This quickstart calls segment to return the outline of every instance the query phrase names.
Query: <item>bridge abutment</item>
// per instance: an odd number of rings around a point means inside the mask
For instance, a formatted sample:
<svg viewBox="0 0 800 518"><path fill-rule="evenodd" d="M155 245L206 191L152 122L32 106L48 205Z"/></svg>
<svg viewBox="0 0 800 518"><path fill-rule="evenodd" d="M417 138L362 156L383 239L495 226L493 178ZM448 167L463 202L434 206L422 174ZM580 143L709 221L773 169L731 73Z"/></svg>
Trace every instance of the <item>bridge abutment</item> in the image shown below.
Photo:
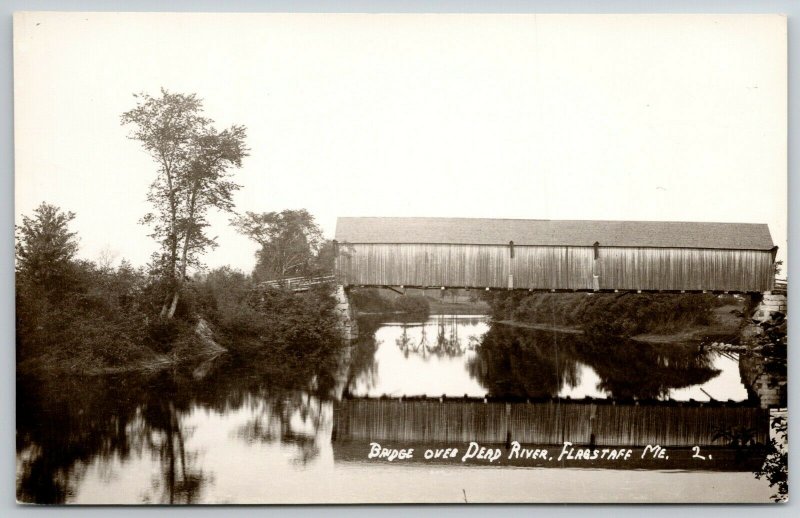
<svg viewBox="0 0 800 518"><path fill-rule="evenodd" d="M766 292L763 296L762 300L756 308L752 318L760 322L765 322L771 319L775 313L781 313L786 314L787 310L787 299L786 295L778 293Z"/></svg>
<svg viewBox="0 0 800 518"><path fill-rule="evenodd" d="M336 310L339 320L339 325L345 339L352 340L356 338L358 333L357 325L353 313L346 290L343 285L337 285L335 289L336 306Z"/></svg>

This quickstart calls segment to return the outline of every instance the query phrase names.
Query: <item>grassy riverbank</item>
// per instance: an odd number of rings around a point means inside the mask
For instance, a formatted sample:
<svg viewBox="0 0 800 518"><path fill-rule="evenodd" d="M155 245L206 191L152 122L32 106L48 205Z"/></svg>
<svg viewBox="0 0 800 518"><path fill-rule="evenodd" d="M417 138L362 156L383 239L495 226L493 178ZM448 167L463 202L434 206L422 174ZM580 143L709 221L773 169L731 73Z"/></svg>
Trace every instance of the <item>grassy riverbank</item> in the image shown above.
<svg viewBox="0 0 800 518"><path fill-rule="evenodd" d="M709 323L705 325L697 324L688 324L668 333L645 333L632 336L632 340L651 343L665 343L703 341L712 337L719 340L735 341L743 321L744 302L737 304L726 304L712 309Z"/></svg>
<svg viewBox="0 0 800 518"><path fill-rule="evenodd" d="M699 340L709 337L730 337L737 334L746 310L746 299L729 296L720 297L702 294L608 294L567 293L490 292L485 295L495 322L522 327L576 333L585 332L598 335L619 336L652 343L682 342Z"/></svg>

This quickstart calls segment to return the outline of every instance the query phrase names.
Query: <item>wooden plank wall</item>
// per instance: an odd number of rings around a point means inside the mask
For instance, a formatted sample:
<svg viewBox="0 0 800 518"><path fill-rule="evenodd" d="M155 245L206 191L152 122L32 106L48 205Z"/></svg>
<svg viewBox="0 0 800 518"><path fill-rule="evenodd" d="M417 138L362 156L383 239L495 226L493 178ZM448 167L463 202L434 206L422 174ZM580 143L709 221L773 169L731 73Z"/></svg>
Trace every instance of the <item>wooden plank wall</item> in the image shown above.
<svg viewBox="0 0 800 518"><path fill-rule="evenodd" d="M346 284L406 286L498 287L507 287L509 247L470 245L378 244L349 245L346 252L340 252L338 259L338 271L347 280Z"/></svg>
<svg viewBox="0 0 800 518"><path fill-rule="evenodd" d="M711 407L665 405L661 406L547 402L541 403L495 403L448 401L415 401L356 399L337 402L333 413L337 440L452 442L470 442L505 443L507 439L529 444L558 444L568 441L578 444L589 444L593 433L598 446L644 446L648 444L678 447L724 445L720 439L715 439L715 433L722 428L742 428L754 431L756 440L763 443L768 440L769 411L753 407Z"/></svg>
<svg viewBox="0 0 800 518"><path fill-rule="evenodd" d="M768 251L659 248L601 248L598 270L601 289L673 290L766 291L772 289L772 254Z"/></svg>
<svg viewBox="0 0 800 518"><path fill-rule="evenodd" d="M581 290L592 289L593 261L593 247L573 247L515 246L514 258L510 260L514 286L519 288L550 289L568 289Z"/></svg>
<svg viewBox="0 0 800 518"><path fill-rule="evenodd" d="M589 290L593 289L593 275L598 274L600 290L663 290L760 292L772 290L772 255L770 251L654 248L599 247L599 259L595 260L593 247L515 246L513 259L508 245L388 244L349 244L337 256L337 275L341 283L348 285L495 288L508 288L511 281L513 288L529 289Z"/></svg>

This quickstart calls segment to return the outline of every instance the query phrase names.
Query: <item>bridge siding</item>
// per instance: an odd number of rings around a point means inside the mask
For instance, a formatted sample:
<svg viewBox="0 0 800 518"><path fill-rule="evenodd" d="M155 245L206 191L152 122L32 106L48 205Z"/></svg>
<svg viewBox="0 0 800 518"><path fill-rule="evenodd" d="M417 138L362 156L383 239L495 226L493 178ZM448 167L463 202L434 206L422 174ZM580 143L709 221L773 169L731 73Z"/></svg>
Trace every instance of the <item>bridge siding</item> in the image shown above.
<svg viewBox="0 0 800 518"><path fill-rule="evenodd" d="M593 248L589 247L541 246L515 246L515 257L511 260L514 286L522 288L549 289L570 289L581 290L592 289L593 281Z"/></svg>
<svg viewBox="0 0 800 518"><path fill-rule="evenodd" d="M601 289L684 290L766 291L772 289L772 256L769 252L746 250L728 250L637 248L608 248L601 249L598 271Z"/></svg>
<svg viewBox="0 0 800 518"><path fill-rule="evenodd" d="M347 254L340 254L338 261L338 271L343 277L345 284L431 286L468 286L473 287L498 286L506 286L508 273L508 247L491 247L475 245L363 244L354 245L349 244Z"/></svg>
<svg viewBox="0 0 800 518"><path fill-rule="evenodd" d="M346 251L341 251L337 260L337 273L341 283L348 285L432 286L489 288L507 288L512 273L514 288L587 290L593 288L593 274L599 275L599 289L646 290L676 290L765 291L773 289L772 258L771 251L674 248L599 247L599 259L595 261L593 247L541 246L515 246L513 259L508 245L418 244L368 244L348 243Z"/></svg>

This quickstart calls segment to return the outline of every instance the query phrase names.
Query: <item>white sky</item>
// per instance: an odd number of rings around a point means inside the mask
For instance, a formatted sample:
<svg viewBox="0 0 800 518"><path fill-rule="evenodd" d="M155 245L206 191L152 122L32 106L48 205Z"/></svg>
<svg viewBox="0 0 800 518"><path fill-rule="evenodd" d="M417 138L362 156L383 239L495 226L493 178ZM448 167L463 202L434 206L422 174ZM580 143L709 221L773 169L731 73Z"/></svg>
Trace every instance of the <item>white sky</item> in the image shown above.
<svg viewBox="0 0 800 518"><path fill-rule="evenodd" d="M119 114L135 106L133 92L157 93L162 86L174 92L197 93L218 125L245 124L251 153L235 177L244 187L235 197L238 210L267 211L306 207L315 216L327 235L332 238L337 216L452 216L512 218L706 221L768 223L782 260L786 253L787 54L785 18L766 15L358 15L27 13L15 16L15 108L16 220L44 200L75 212L83 256L94 260L104 248L141 265L157 247L137 220L149 209L144 197L157 168L119 124ZM256 246L227 226L230 215L211 218L220 246L204 258L209 267L229 264L250 272Z"/></svg>

